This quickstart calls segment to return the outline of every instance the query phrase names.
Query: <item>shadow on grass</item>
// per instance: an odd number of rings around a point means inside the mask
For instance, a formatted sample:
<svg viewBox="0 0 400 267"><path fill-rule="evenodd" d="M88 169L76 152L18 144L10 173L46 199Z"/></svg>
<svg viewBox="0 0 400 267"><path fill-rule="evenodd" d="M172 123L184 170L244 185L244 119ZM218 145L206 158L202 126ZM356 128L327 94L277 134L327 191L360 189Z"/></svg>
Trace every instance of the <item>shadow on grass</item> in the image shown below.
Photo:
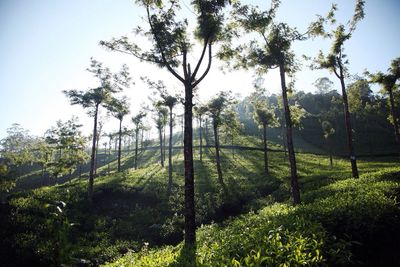
<svg viewBox="0 0 400 267"><path fill-rule="evenodd" d="M184 245L181 250L179 255L176 259L176 261L169 265L167 266L170 267L195 267L196 265L196 245Z"/></svg>

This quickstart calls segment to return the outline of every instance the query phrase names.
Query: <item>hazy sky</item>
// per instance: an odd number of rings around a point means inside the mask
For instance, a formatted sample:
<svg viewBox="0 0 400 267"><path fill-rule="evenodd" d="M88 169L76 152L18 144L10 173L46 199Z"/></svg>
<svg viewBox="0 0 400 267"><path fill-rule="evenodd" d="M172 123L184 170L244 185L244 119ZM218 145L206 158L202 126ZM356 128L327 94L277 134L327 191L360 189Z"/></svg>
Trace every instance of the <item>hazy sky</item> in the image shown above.
<svg viewBox="0 0 400 267"><path fill-rule="evenodd" d="M65 120L76 114L84 125L85 134L90 132L92 121L81 107L69 105L67 98L61 93L62 90L77 89L84 90L96 85L96 82L86 70L92 56L116 71L124 62L129 65L135 84L124 92L131 100L131 109L133 114L139 110L141 102L145 101L149 92L139 78L144 75L165 81L171 89L180 90L181 86L168 72L138 61L129 56L106 51L98 45L99 41L128 34L137 25L144 25L141 18L143 11L135 6L134 1L129 0L0 0L0 139L6 135L6 130L13 123L19 123L32 134L40 136L59 119ZM366 0L366 17L359 25L351 40L346 43L345 50L349 57L351 74L360 73L366 68L371 71L386 70L393 58L400 56L400 35L399 31L400 19L400 0ZM246 96L252 89L253 73L240 72L223 74L218 67L219 63L215 61L211 72L200 85L199 94L202 100L207 99L220 90L231 90ZM304 31L317 14L326 14L332 1L310 0L284 0L278 13L278 18ZM310 71L303 65L303 70L297 74L296 90L314 91L312 84L318 77L327 76L336 82L334 77L326 71ZM327 51L330 45L329 40L310 40L293 45L299 58L303 53L312 56L320 49ZM355 1L342 0L333 2L339 3L338 20L345 23L351 16ZM270 93L279 93L279 77L276 72L270 72L265 78L265 86ZM116 119L110 118L106 123L106 129L116 129L118 125ZM184 0L183 11L190 15L189 0ZM269 1L259 1L261 7L269 7ZM188 58L194 61L198 53ZM127 119L125 125L131 125Z"/></svg>

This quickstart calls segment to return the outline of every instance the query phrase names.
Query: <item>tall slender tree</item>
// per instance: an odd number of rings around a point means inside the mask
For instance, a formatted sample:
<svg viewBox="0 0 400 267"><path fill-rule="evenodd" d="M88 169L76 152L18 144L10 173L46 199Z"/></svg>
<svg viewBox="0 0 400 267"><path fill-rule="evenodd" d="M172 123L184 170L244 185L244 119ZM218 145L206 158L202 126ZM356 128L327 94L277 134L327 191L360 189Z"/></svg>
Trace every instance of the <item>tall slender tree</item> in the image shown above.
<svg viewBox="0 0 400 267"><path fill-rule="evenodd" d="M347 57L344 53L344 45L346 41L350 39L358 24L364 17L364 8L365 0L356 0L355 10L352 19L345 25L340 23L331 33L327 33L323 23L319 24L320 27L314 27L310 33L314 36L322 36L328 38L333 38L333 43L329 53L325 56L321 50L318 56L314 61L314 63L311 67L315 69L327 69L335 74L335 76L339 79L341 86L345 123L350 162L351 162L352 176L356 178L359 177L353 141L352 127L349 109L348 99L346 89L345 79L348 75L348 70L346 66L349 63ZM328 16L331 23L336 23L334 16L334 12L336 9L336 5L334 5L331 12Z"/></svg>
<svg viewBox="0 0 400 267"><path fill-rule="evenodd" d="M123 87L128 87L129 81L130 81L128 68L125 64L122 68L121 71L113 75L109 68L103 66L103 64L97 61L92 58L90 68L86 70L92 73L99 81L99 86L85 91L70 90L62 92L69 98L72 105L80 105L84 108L89 110L89 115L93 116L94 120L93 126L92 141L91 158L88 188L88 198L89 202L92 202L93 196L94 172L95 162L98 116L99 108L107 103L110 99L113 93L120 92Z"/></svg>
<svg viewBox="0 0 400 267"><path fill-rule="evenodd" d="M288 91L291 91L292 83L287 84L286 79L286 75L293 76L298 67L295 62L294 54L291 49L292 42L305 40L308 32L301 35L296 29L291 27L285 23L280 23L274 22L276 12L279 5L280 1L272 0L270 9L266 11L260 11L259 8L248 5L242 5L238 2L234 4L233 11L231 15L232 21L227 30L227 42L221 46L221 50L218 55L223 60L227 62L229 66L235 69L242 68L246 69L254 67L259 74L264 74L270 69L276 68L279 69L281 87L285 119L287 145L289 157L291 177L291 189L294 204L300 204L300 192L298 182L296 158L294 153L292 121L288 98ZM232 37L242 36L249 33L258 35L259 39L254 39L249 42L248 39L244 39L242 43L235 47Z"/></svg>
<svg viewBox="0 0 400 267"><path fill-rule="evenodd" d="M222 123L224 123L222 113L233 103L233 99L231 97L229 92L220 92L215 98L211 99L208 105L208 112L212 119L214 135L214 139L216 158L216 165L218 177L218 180L221 185L224 185L223 177L222 172L221 166L220 151L219 128Z"/></svg>
<svg viewBox="0 0 400 267"><path fill-rule="evenodd" d="M160 163L163 168L164 166L164 159L163 146L164 148L163 141L163 130L165 127L167 123L168 111L169 110L162 106L161 102L157 101L154 105L155 114L154 121L156 125L156 127L159 133L160 153Z"/></svg>
<svg viewBox="0 0 400 267"><path fill-rule="evenodd" d="M188 55L194 45L189 39L188 28L188 19L178 20L177 12L180 8L180 2L171 0L167 2L140 0L136 2L145 9L148 27L147 31L139 26L136 32L143 34L150 39L152 47L149 51L144 51L136 44L129 41L127 37L123 37L119 39L114 39L109 42L100 41L102 45L114 51L118 51L133 55L141 60L153 63L168 70L170 74L180 81L184 88L184 115L185 119L184 136L184 157L185 179L185 245L195 245L195 231L196 227L195 220L194 189L193 148L192 141L193 130L192 125L193 91L207 75L211 67L212 59L212 50L213 44L219 40L221 32L221 28L223 20L222 10L225 5L225 0L200 0L192 1L193 8L197 19L197 24L195 28L194 35L200 42L202 46L201 52L193 70L188 60ZM202 74L200 74L200 68L206 56L208 58L208 62ZM178 67L183 70L183 74L179 74Z"/></svg>
<svg viewBox="0 0 400 267"><path fill-rule="evenodd" d="M328 147L329 153L330 165L331 169L333 165L332 148L331 141L331 137L335 132L335 130L330 122L325 120L321 122L321 125L324 137Z"/></svg>
<svg viewBox="0 0 400 267"><path fill-rule="evenodd" d="M142 111L132 118L132 121L135 127L134 129L135 135L135 147L134 166L135 170L136 170L138 165L137 162L138 154L139 138L139 134L140 130L143 130L143 120L146 116L146 113ZM143 144L142 142L142 146L143 148Z"/></svg>
<svg viewBox="0 0 400 267"><path fill-rule="evenodd" d="M107 106L108 110L110 111L113 116L119 120L118 143L118 172L122 171L121 170L121 154L122 134L122 122L124 117L130 113L129 109L128 100L126 97L124 97L120 99L113 98L109 103Z"/></svg>
<svg viewBox="0 0 400 267"><path fill-rule="evenodd" d="M195 115L197 116L199 123L199 152L200 162L202 162L203 156L203 129L202 125L203 119L206 114L208 111L208 109L206 105L195 106Z"/></svg>
<svg viewBox="0 0 400 267"><path fill-rule="evenodd" d="M394 92L398 87L397 83L400 79L400 58L396 58L391 62L391 66L388 70L387 75L380 72L373 74L369 74L370 82L380 84L383 88L384 91L388 93L389 97L390 108L392 123L394 128L396 141L397 142L399 153L400 151L400 145L399 114L395 105Z"/></svg>
<svg viewBox="0 0 400 267"><path fill-rule="evenodd" d="M160 79L157 83L147 78L141 78L155 91L154 93L159 95L160 99L158 103L168 108L169 114L169 144L168 149L169 153L168 158L168 192L170 192L172 185L172 174L173 170L172 161L172 150L173 142L172 144L173 136L173 124L174 126L173 111L174 107L179 103L180 97L169 94L165 85ZM164 134L164 145L165 143L165 136Z"/></svg>
<svg viewBox="0 0 400 267"><path fill-rule="evenodd" d="M258 125L262 127L263 131L264 169L265 174L269 173L268 163L267 132L267 126L271 127L277 125L277 120L275 116L275 111L273 107L268 105L268 98L266 94L266 90L259 85L255 83L255 91L251 93L250 97L251 105L251 109L253 114L253 118Z"/></svg>

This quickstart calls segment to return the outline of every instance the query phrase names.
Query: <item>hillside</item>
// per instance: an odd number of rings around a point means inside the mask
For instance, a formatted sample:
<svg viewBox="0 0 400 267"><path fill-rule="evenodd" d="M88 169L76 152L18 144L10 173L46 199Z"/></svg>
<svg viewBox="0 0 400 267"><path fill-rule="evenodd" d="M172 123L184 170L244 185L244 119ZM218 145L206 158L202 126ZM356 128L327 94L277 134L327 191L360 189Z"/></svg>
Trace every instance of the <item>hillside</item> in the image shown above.
<svg viewBox="0 0 400 267"><path fill-rule="evenodd" d="M295 265L312 265L366 262L374 255L364 252L379 248L375 261L385 254L388 264L396 259L387 256L394 244L385 244L387 251L381 251L385 237L400 234L395 222L399 212L395 198L399 191L399 171L397 159L382 158L377 161L359 161L360 172L364 175L358 180L350 179L349 162L335 157L333 168L329 167L329 159L325 156L297 153L298 168L304 205L292 207L289 200L289 168L283 152L270 152L270 174L266 176L263 172L262 151L222 149L222 160L224 186L217 182L213 148L206 148L202 162L199 161L199 150L195 148L195 180L198 233L197 264L201 266L213 266L226 265L239 266L278 265L285 262ZM181 251L183 220L183 156L180 149L175 149L173 159L173 176L174 186L171 195L167 194L167 168L161 168L158 162L158 149L151 149L140 153L139 169L134 171L132 155L124 155L122 162L124 172L115 174L116 160L110 163L111 174L107 176L108 164L101 165L97 173L103 174L96 178L93 205L89 205L86 200L86 175L63 183L20 192L9 195L9 205L2 206L2 242L2 258L7 259L6 266L22 266L32 264L40 266L57 265L61 263L96 265L117 260L113 265L150 266L188 266L187 260L193 252ZM243 146L258 146L259 139L239 135L236 141ZM279 149L279 145L270 142L271 149ZM124 258L117 259L128 252ZM180 146L177 139L175 145Z"/></svg>

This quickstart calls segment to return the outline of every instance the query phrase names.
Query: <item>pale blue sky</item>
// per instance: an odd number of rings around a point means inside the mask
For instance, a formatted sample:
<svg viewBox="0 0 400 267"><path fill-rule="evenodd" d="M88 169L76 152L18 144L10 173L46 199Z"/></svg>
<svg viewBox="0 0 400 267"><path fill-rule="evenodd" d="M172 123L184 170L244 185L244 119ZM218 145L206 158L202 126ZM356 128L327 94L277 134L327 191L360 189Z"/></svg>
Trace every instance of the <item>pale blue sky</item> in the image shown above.
<svg viewBox="0 0 400 267"><path fill-rule="evenodd" d="M131 99L133 113L137 111L140 103L146 99L146 88L138 81L139 76L147 74L155 79L163 79L172 87L179 89L179 85L167 72L139 62L131 57L109 52L98 46L98 42L129 33L134 26L141 23L140 11L131 0L0 0L0 139L6 135L6 129L14 122L19 123L33 134L41 135L59 119L67 119L72 115L78 115L87 133L91 127L91 121L80 107L71 107L61 90L74 89L87 89L95 83L86 71L91 55L116 70L122 63L128 63L137 83L125 92ZM365 67L372 71L380 70L385 71L393 58L400 56L400 34L398 28L400 24L400 0L366 0L366 17L360 24L353 37L346 45L346 52L349 56L351 73L361 73ZM304 31L316 13L326 14L332 1L314 0L283 0L278 14L279 18ZM213 70L200 87L200 96L204 99L219 90L232 90L245 96L251 89L252 73L243 72L224 75L217 68L218 64L213 64ZM325 71L311 72L304 67L304 71L297 73L297 90L313 91L312 82L320 76L328 76L335 82L335 78ZM294 46L298 55L304 54L315 55L319 49L328 50L330 41L317 40L299 43ZM333 1L339 4L338 20L343 22L349 19L352 13L354 0ZM279 93L278 76L272 71L266 78L266 86L271 93ZM107 124L110 129L118 126L114 119L108 119ZM266 6L270 1L259 1ZM186 4L191 1L185 0Z"/></svg>

